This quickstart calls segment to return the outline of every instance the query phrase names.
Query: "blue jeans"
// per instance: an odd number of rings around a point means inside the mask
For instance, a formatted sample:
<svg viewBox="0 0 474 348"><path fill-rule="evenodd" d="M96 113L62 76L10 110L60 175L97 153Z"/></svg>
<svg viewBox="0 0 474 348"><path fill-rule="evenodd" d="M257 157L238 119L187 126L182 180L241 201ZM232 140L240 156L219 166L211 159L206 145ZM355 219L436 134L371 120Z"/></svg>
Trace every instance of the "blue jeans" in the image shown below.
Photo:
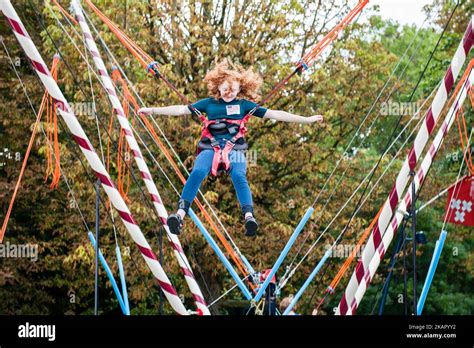
<svg viewBox="0 0 474 348"><path fill-rule="evenodd" d="M245 156L242 151L233 151L229 155L229 159L231 164L229 173L231 177L243 215L247 212L253 213L253 207L251 191L246 177L247 165ZM186 211L190 204L194 199L203 180L207 177L211 170L214 153L214 150L202 150L197 157L192 170L182 192L181 201L186 201L178 206Z"/></svg>

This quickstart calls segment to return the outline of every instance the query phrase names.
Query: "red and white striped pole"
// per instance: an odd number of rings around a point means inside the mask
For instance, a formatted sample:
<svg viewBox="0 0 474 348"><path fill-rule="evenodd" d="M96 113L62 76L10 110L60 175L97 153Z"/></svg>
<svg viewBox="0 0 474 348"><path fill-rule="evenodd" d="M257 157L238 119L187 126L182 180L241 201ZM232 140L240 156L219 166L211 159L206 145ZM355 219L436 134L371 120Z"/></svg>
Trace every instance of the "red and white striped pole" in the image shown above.
<svg viewBox="0 0 474 348"><path fill-rule="evenodd" d="M94 63L98 71L104 88L112 105L114 112L125 135L125 138L129 146L154 206L164 227L186 281L194 298L199 314L210 315L210 313L203 295L195 278L190 265L183 250L180 242L177 236L171 233L167 225L168 214L159 194L159 193L133 133L129 122L125 115L122 105L116 93L115 87L108 73L84 16L81 8L79 2L74 0L71 3L77 19L82 31L88 49L93 58Z"/></svg>
<svg viewBox="0 0 474 348"><path fill-rule="evenodd" d="M351 310L347 314L354 314L384 255L396 232L398 227L402 220L404 215L409 208L412 201L412 191L408 190L395 215L390 224L376 253L370 262L369 267L362 279L364 279L356 290L355 297L351 305ZM444 138L454 122L457 113L466 98L468 89L471 88L474 81L474 75L471 70L467 81L465 81L464 87L460 92L458 97L448 113L448 115L441 126L434 140L415 177L415 193L420 188L425 178L425 173L427 173L441 145Z"/></svg>
<svg viewBox="0 0 474 348"><path fill-rule="evenodd" d="M354 299L351 304L350 308L346 314L354 314L360 303L366 290L372 279L399 226L402 221L405 214L408 210L413 199L412 194L412 190L407 190L406 194L399 206L375 254L369 264L368 268L363 275L363 279L356 290ZM426 155L415 177L415 193L419 190L432 163L446 135L449 131L456 118L456 116L467 95L468 89L472 87L474 80L474 73L471 69L469 76L465 82L456 99L449 111L446 118L441 126Z"/></svg>
<svg viewBox="0 0 474 348"><path fill-rule="evenodd" d="M447 100L447 98L473 44L474 39L473 26L473 18L471 20L461 42L455 53L450 65L439 87L432 103L426 114L422 126L415 139L414 144L409 154L405 160L389 196L385 202L382 211L363 251L362 256L357 265L348 284L337 309L336 314L344 315L350 313L350 306L354 298L356 290L361 282L363 281L363 277L374 254L381 244L383 235L386 230L409 180L409 174L416 166L418 160L427 142L430 135L433 131L439 116Z"/></svg>
<svg viewBox="0 0 474 348"><path fill-rule="evenodd" d="M72 134L95 174L101 182L103 188L115 209L117 210L127 230L139 249L144 259L172 307L178 314L187 315L187 311L144 236L120 194L114 185L108 173L64 96L49 71L41 56L26 30L10 1L8 0L0 0L0 8L5 16L21 46L31 62L33 67L49 94L53 99L56 107Z"/></svg>

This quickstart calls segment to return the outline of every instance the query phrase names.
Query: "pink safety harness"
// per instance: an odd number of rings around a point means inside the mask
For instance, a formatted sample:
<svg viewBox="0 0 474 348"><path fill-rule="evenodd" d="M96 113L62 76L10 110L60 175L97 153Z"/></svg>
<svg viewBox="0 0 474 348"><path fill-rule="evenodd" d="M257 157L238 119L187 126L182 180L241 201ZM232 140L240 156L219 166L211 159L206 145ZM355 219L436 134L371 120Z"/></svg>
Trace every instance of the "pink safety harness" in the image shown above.
<svg viewBox="0 0 474 348"><path fill-rule="evenodd" d="M208 120L201 112L197 113L202 123L201 138L198 147L198 154L200 150L213 148L214 152L214 156L212 162L211 173L214 177L218 175L222 169L227 172L230 170L230 163L229 154L236 147L236 143L238 140L243 138L247 131L246 124L252 114L252 110L240 120L226 119L226 118L215 120ZM238 132L229 140L226 140L226 144L222 150L218 142L212 134L210 128L214 125L220 123L224 123L227 125L238 125ZM247 144L244 142L244 146L238 145L241 149L246 148ZM210 142L210 145L206 144Z"/></svg>

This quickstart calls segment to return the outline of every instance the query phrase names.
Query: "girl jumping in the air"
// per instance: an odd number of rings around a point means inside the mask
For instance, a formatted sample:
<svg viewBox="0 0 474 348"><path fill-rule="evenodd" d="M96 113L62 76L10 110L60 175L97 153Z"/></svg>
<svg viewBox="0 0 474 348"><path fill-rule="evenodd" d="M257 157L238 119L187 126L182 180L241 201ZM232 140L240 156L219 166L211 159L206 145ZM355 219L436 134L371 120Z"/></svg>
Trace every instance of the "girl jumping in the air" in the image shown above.
<svg viewBox="0 0 474 348"><path fill-rule="evenodd" d="M179 234L182 228L184 218L202 183L209 173L216 175L221 168L229 172L236 191L245 222L245 236L254 236L259 227L253 214L252 196L246 176L247 164L242 151L248 148L243 136L247 130L245 126L250 114L258 117L287 122L307 123L322 122L323 117L319 115L308 117L299 116L283 111L267 109L263 107L257 107L256 101L260 98L258 92L263 80L250 69L246 70L241 66L225 60L217 64L215 68L207 73L204 79L207 83L210 97L201 100L191 105L178 105L154 108L141 108L138 113L149 115L153 114L168 115L188 115L192 113L198 114L203 122L203 130L197 156L192 170L179 199L177 213L169 215L167 223L172 233ZM202 115L206 114L207 118Z"/></svg>

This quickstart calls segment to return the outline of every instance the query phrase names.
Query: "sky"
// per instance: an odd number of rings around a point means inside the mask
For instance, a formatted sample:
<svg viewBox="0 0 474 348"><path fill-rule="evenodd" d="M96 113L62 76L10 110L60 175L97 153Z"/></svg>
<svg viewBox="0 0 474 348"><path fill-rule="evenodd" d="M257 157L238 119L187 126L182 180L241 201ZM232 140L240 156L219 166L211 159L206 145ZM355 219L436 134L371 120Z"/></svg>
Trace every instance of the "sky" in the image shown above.
<svg viewBox="0 0 474 348"><path fill-rule="evenodd" d="M425 5L433 3L433 0L369 0L368 8L378 5L380 9L379 14L385 19L392 19L397 21L401 24L416 24L418 27L422 24L426 17L425 13L422 9Z"/></svg>

